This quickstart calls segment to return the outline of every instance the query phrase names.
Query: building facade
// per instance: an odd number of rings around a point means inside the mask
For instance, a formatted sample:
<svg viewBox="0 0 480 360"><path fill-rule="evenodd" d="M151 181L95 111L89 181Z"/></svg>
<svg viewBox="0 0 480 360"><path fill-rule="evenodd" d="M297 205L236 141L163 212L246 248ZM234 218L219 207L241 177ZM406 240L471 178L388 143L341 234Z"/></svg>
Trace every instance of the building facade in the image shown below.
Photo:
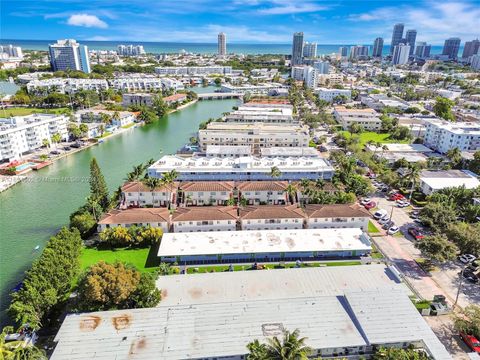
<svg viewBox="0 0 480 360"><path fill-rule="evenodd" d="M304 39L303 41L304 36L303 32L297 32L293 34L292 50L291 63L292 66L301 65L303 61L303 49Z"/></svg>
<svg viewBox="0 0 480 360"><path fill-rule="evenodd" d="M126 93L122 95L122 104L124 107L135 106L145 106L149 107L153 105L153 94L143 93Z"/></svg>
<svg viewBox="0 0 480 360"><path fill-rule="evenodd" d="M468 58L479 53L480 45L480 41L477 39L474 40L465 42L464 51L463 49L462 58L464 59Z"/></svg>
<svg viewBox="0 0 480 360"><path fill-rule="evenodd" d="M480 150L480 126L475 123L454 123L441 120L426 120L425 123L426 129L424 139L424 144L429 147L441 153L446 153L449 149L457 148L461 151L475 151Z"/></svg>
<svg viewBox="0 0 480 360"><path fill-rule="evenodd" d="M429 45L425 42L418 42L416 45L415 52L415 56L420 58L425 59L429 57L430 56L431 46L432 45Z"/></svg>
<svg viewBox="0 0 480 360"><path fill-rule="evenodd" d="M393 54L394 48L396 46L401 43L403 37L404 25L403 23L398 23L394 25L390 47L390 54Z"/></svg>
<svg viewBox="0 0 480 360"><path fill-rule="evenodd" d="M314 92L318 95L319 99L329 102L333 102L337 97L341 97L341 96L345 97L347 101L351 101L351 90L347 89L323 88L316 88Z"/></svg>
<svg viewBox="0 0 480 360"><path fill-rule="evenodd" d="M409 53L410 56L413 55L415 47L416 41L417 31L412 29L406 31L405 40L406 40L406 44L410 46Z"/></svg>
<svg viewBox="0 0 480 360"><path fill-rule="evenodd" d="M357 124L361 126L366 130L371 131L377 131L381 129L381 121L377 113L372 109L348 109L342 106L336 106L334 109L334 115L336 119L342 126L344 130L349 130L352 124Z"/></svg>
<svg viewBox="0 0 480 360"><path fill-rule="evenodd" d="M458 55L459 47L460 47L461 39L459 38L450 38L445 40L442 52L442 55L446 55L449 59L453 59L453 60L457 59Z"/></svg>
<svg viewBox="0 0 480 360"><path fill-rule="evenodd" d="M410 52L410 46L405 44L400 43L394 47L392 58L392 64L395 65L403 65L408 63Z"/></svg>
<svg viewBox="0 0 480 360"><path fill-rule="evenodd" d="M61 71L72 70L81 71L85 73L90 73L90 66L88 48L87 46L78 44L74 39L67 39L65 40L57 40L57 43L49 45L49 50L51 65L53 71Z"/></svg>
<svg viewBox="0 0 480 360"><path fill-rule="evenodd" d="M317 43L313 43L305 42L303 46L303 57L306 58L316 58L317 56Z"/></svg>
<svg viewBox="0 0 480 360"><path fill-rule="evenodd" d="M382 57L384 40L380 37L377 37L374 42L373 48L372 57Z"/></svg>
<svg viewBox="0 0 480 360"><path fill-rule="evenodd" d="M227 54L226 43L226 34L222 32L218 34L218 49L217 51L219 56L224 56Z"/></svg>

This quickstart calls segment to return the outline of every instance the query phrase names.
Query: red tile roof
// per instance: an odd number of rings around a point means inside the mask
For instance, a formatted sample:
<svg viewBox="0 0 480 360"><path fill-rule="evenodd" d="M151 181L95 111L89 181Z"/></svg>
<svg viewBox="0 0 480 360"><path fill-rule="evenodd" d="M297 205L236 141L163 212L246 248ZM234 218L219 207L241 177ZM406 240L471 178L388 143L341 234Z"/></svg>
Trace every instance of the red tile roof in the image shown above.
<svg viewBox="0 0 480 360"><path fill-rule="evenodd" d="M170 214L168 209L164 208L130 208L132 209L120 210L112 210L108 213L104 215L98 223L101 224L122 224L145 223L155 223L168 222Z"/></svg>
<svg viewBox="0 0 480 360"><path fill-rule="evenodd" d="M165 97L162 99L166 102L172 102L181 100L185 99L187 95L182 93L178 93L180 94L176 94L169 96Z"/></svg>
<svg viewBox="0 0 480 360"><path fill-rule="evenodd" d="M174 212L172 216L172 222L183 221L193 221L216 220L237 220L237 211L235 207L229 206L203 206L201 207L185 207L177 208Z"/></svg>
<svg viewBox="0 0 480 360"><path fill-rule="evenodd" d="M288 185L288 181L247 181L243 182L236 183L238 190L243 191L285 191Z"/></svg>
<svg viewBox="0 0 480 360"><path fill-rule="evenodd" d="M151 189L142 182L138 181L133 181L135 182L128 182L124 184L121 188L123 192L151 192ZM177 186L178 188L178 183L175 182L170 185L163 185L163 184L155 188L155 192L160 192L158 191L167 192L172 192L170 191L176 192Z"/></svg>
<svg viewBox="0 0 480 360"><path fill-rule="evenodd" d="M197 181L195 182L185 182L180 184L180 189L186 192L201 192L222 191L232 191L234 188L234 182L206 181Z"/></svg>
<svg viewBox="0 0 480 360"><path fill-rule="evenodd" d="M306 218L301 208L296 205L283 206L271 205L265 205L263 206L249 206L242 209L240 213L240 219L277 219L296 218L301 219Z"/></svg>

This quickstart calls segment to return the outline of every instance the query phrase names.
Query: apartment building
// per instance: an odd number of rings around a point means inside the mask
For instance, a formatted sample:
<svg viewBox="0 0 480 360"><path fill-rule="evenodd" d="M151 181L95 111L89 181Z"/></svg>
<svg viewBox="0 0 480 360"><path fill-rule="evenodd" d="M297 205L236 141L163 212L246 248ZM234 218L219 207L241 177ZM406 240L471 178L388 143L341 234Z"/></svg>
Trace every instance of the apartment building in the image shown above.
<svg viewBox="0 0 480 360"><path fill-rule="evenodd" d="M172 215L171 220L172 230L177 233L190 232L232 231L236 231L237 209L231 206L224 206L220 207L185 207L177 208Z"/></svg>
<svg viewBox="0 0 480 360"><path fill-rule="evenodd" d="M51 92L67 93L74 94L81 90L92 90L97 92L108 89L109 87L107 80L101 79L76 79L54 78L49 79L28 81L27 88L27 92L35 94L47 94Z"/></svg>
<svg viewBox="0 0 480 360"><path fill-rule="evenodd" d="M122 95L122 104L124 107L135 106L145 106L149 107L153 105L154 94L142 93L126 93Z"/></svg>
<svg viewBox="0 0 480 360"><path fill-rule="evenodd" d="M334 115L336 119L342 126L344 130L348 130L352 124L357 124L361 126L366 130L371 131L376 131L381 129L381 121L377 113L372 109L348 109L343 106L336 106L334 109Z"/></svg>
<svg viewBox="0 0 480 360"><path fill-rule="evenodd" d="M429 119L425 121L426 130L425 128L424 143L425 145L441 153L446 153L449 149L457 148L462 151L475 151L480 150L480 125L477 123L454 123L438 119Z"/></svg>
<svg viewBox="0 0 480 360"><path fill-rule="evenodd" d="M174 155L165 155L147 169L149 176L154 177L161 178L163 174L175 170L178 174L178 181L254 181L277 180L287 180L298 181L304 179L318 180L318 178L327 180L331 179L334 173L334 169L327 160L320 158L260 158L254 157L228 158L208 158L195 156L191 157L181 157ZM271 175L271 171L273 167L278 168L279 172L278 177L273 179Z"/></svg>
<svg viewBox="0 0 480 360"><path fill-rule="evenodd" d="M118 127L127 126L133 123L136 119L135 113L126 111L116 111L102 110L86 109L84 110L80 110L75 113L75 117L81 122L87 123L91 123L96 122L101 123L105 114L110 118L113 125Z"/></svg>
<svg viewBox="0 0 480 360"><path fill-rule="evenodd" d="M287 124L298 123L298 119L294 118L293 113L293 108L291 105L275 104L261 104L265 106L258 106L254 103L248 103L237 108L239 110L234 110L224 117L224 122L235 123L252 123L259 122L273 124Z"/></svg>
<svg viewBox="0 0 480 360"><path fill-rule="evenodd" d="M52 136L58 133L63 141L68 140L68 133L67 129L68 117L63 115L49 114L31 114L33 115L10 117L12 118L0 118L0 161L6 161L18 160L24 154L39 148L43 146L43 142L45 139L52 143Z"/></svg>
<svg viewBox="0 0 480 360"><path fill-rule="evenodd" d="M341 97L345 97L346 101L350 101L351 99L351 90L347 89L321 88L316 88L314 92L318 95L319 99L322 100L329 102L333 102L336 98Z"/></svg>
<svg viewBox="0 0 480 360"><path fill-rule="evenodd" d="M306 216L306 223L305 227L310 229L331 228L359 228L367 232L370 217L370 213L363 208L357 205L331 204L332 205L306 204L303 210Z"/></svg>
<svg viewBox="0 0 480 360"><path fill-rule="evenodd" d="M309 143L309 132L307 126L279 124L251 123L233 123L211 122L206 129L198 131L199 143L202 151L206 151L208 145L247 145L251 147L254 154L259 154L261 148L274 146L283 147L307 147Z"/></svg>
<svg viewBox="0 0 480 360"><path fill-rule="evenodd" d="M260 150L261 157L270 158L287 158L302 157L306 158L310 157L315 158L320 157L320 154L318 150L312 147L271 147L269 148L267 147Z"/></svg>
<svg viewBox="0 0 480 360"><path fill-rule="evenodd" d="M227 205L229 201L234 195L233 191L235 187L234 182L222 181L200 181L190 182L182 182L179 187L179 203L189 206L218 205Z"/></svg>
<svg viewBox="0 0 480 360"><path fill-rule="evenodd" d="M232 66L185 66L183 67L156 67L155 72L160 75L188 75L192 76L207 75L212 75L216 74L221 75L227 75L232 73Z"/></svg>
<svg viewBox="0 0 480 360"><path fill-rule="evenodd" d="M176 91L185 89L183 83L174 79L152 77L140 76L136 77L132 76L133 77L121 77L110 80L110 84L114 89L124 91L132 92L141 91L152 92L161 91L167 89L173 89Z"/></svg>
<svg viewBox="0 0 480 360"><path fill-rule="evenodd" d="M286 192L288 185L288 181L275 181L249 181L241 182L236 185L237 197L239 200L244 199L248 205L286 205L289 201L289 196Z"/></svg>
<svg viewBox="0 0 480 360"><path fill-rule="evenodd" d="M49 45L49 50L50 60L53 71L61 71L72 70L81 71L85 73L90 73L91 69L90 68L88 47L84 45L81 45L72 39L67 39L63 40L57 40L57 43Z"/></svg>
<svg viewBox="0 0 480 360"><path fill-rule="evenodd" d="M205 154L207 158L235 158L248 156L252 156L252 150L251 146L245 145L208 145Z"/></svg>
<svg viewBox="0 0 480 360"><path fill-rule="evenodd" d="M161 228L165 234L169 231L170 213L167 208L132 208L127 210L120 210L114 209L103 215L99 221L97 227L97 231L100 232L108 228L138 226L149 226L155 228Z"/></svg>
<svg viewBox="0 0 480 360"><path fill-rule="evenodd" d="M372 94L361 97L361 103L375 110L379 111L385 108L385 107L396 108L404 110L410 107L409 103L397 97L390 96L390 97L384 94Z"/></svg>
<svg viewBox="0 0 480 360"><path fill-rule="evenodd" d="M480 182L477 175L467 170L451 170L431 171L425 170L420 173L420 189L425 195L429 195L435 192L446 188L455 187L464 187L467 189L474 189L480 186Z"/></svg>
<svg viewBox="0 0 480 360"><path fill-rule="evenodd" d="M246 94L259 95L268 95L268 94L282 91L289 88L285 86L280 84L274 83L265 83L263 84L254 85L248 84L244 85L240 85L222 84L221 88L221 92L226 93Z"/></svg>
<svg viewBox="0 0 480 360"><path fill-rule="evenodd" d="M136 181L124 184L121 189L121 207L123 208L147 206L152 206L156 207L167 206L168 204L175 203L177 195L178 182L168 185L161 185L153 189L146 186L143 182Z"/></svg>
<svg viewBox="0 0 480 360"><path fill-rule="evenodd" d="M295 80L300 81L304 81L307 86L308 87L314 89L317 85L317 80L318 76L321 72L315 68L311 66L293 66L291 72L291 77Z"/></svg>
<svg viewBox="0 0 480 360"><path fill-rule="evenodd" d="M317 77L317 85L326 85L330 86L337 85L342 85L344 81L344 77L342 73L330 73L328 74L319 74Z"/></svg>
<svg viewBox="0 0 480 360"><path fill-rule="evenodd" d="M304 222L304 216L301 209L294 205L289 206L262 206L256 207L250 206L241 209L239 219L241 230L277 230L302 229Z"/></svg>

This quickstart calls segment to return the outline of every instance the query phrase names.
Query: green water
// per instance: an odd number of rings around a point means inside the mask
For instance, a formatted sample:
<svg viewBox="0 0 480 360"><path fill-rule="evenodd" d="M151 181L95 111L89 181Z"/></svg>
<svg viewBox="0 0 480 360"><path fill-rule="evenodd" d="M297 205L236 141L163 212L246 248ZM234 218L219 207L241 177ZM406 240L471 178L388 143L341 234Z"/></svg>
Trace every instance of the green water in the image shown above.
<svg viewBox="0 0 480 360"><path fill-rule="evenodd" d="M64 158L37 172L31 172L27 180L0 194L0 294L1 324L6 321L5 309L8 305L8 295L11 290L22 278L23 273L40 252L33 249L38 245L42 248L48 238L68 222L68 215L83 203L88 194L89 186L86 180L89 175L89 163L92 157L96 158L103 172L110 190L114 191L121 184L126 173L131 170L132 166L151 158L158 159L163 154L173 153L186 143L198 128L199 123L211 117L219 117L223 112L230 111L238 100L218 100L214 101L201 101L182 110L171 114L150 125L133 129L109 139L102 143Z"/></svg>

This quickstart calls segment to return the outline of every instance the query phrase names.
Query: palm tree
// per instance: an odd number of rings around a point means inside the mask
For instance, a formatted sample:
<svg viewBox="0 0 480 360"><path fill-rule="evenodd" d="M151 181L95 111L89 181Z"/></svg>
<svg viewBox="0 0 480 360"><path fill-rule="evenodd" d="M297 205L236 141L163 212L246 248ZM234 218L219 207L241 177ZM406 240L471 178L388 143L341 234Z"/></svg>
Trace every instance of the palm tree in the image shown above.
<svg viewBox="0 0 480 360"><path fill-rule="evenodd" d="M27 345L23 340L19 340L6 342L5 340L7 335L13 332L13 328L10 326L6 326L0 334L0 359L11 360L46 360L47 358L44 352L38 348L32 345Z"/></svg>
<svg viewBox="0 0 480 360"><path fill-rule="evenodd" d="M152 194L152 204L155 208L155 203L154 199L155 189L161 185L162 184L162 180L158 178L152 177L148 177L150 178L147 178L142 181L150 190Z"/></svg>
<svg viewBox="0 0 480 360"><path fill-rule="evenodd" d="M293 205L296 201L297 203L297 191L298 191L294 184L288 184L286 191L289 197L291 205L292 203Z"/></svg>
<svg viewBox="0 0 480 360"><path fill-rule="evenodd" d="M271 166L270 174L268 175L274 179L279 178L282 174L278 167L277 166L273 166L272 168Z"/></svg>
<svg viewBox="0 0 480 360"><path fill-rule="evenodd" d="M460 150L458 149L460 148L454 147L456 148L449 149L446 154L447 156L451 161L454 168L460 165L460 164L462 160L462 155Z"/></svg>
<svg viewBox="0 0 480 360"><path fill-rule="evenodd" d="M414 165L410 166L410 171L408 175L409 182L411 182L411 188L409 196L409 197L410 202L413 194L413 191L415 187L415 184L419 181L420 175L420 169L418 165L416 164L412 164Z"/></svg>
<svg viewBox="0 0 480 360"><path fill-rule="evenodd" d="M297 328L295 331L291 332L287 330L284 331L282 340L275 336L272 338L267 339L267 344L261 344L257 339L247 345L247 349L251 352L247 356L247 360L307 360L309 355L312 353L312 349L305 345L306 338L299 338L299 331Z"/></svg>
<svg viewBox="0 0 480 360"><path fill-rule="evenodd" d="M144 167L143 163L138 164L140 165L133 166L133 167L132 171L127 174L126 180L130 182L138 180L142 175L144 171Z"/></svg>
<svg viewBox="0 0 480 360"><path fill-rule="evenodd" d="M163 184L165 184L170 191L171 194L169 195L168 204L168 208L170 208L171 199L173 192L173 185L179 175L177 171L175 170L170 170L172 171L163 174L162 179Z"/></svg>
<svg viewBox="0 0 480 360"><path fill-rule="evenodd" d="M57 145L56 144L59 143L62 139L61 135L58 133L56 133L52 135L51 138L52 143L54 143L56 149Z"/></svg>
<svg viewBox="0 0 480 360"><path fill-rule="evenodd" d="M159 274L165 276L165 275L169 275L171 271L171 265L169 263L161 262L158 268Z"/></svg>

